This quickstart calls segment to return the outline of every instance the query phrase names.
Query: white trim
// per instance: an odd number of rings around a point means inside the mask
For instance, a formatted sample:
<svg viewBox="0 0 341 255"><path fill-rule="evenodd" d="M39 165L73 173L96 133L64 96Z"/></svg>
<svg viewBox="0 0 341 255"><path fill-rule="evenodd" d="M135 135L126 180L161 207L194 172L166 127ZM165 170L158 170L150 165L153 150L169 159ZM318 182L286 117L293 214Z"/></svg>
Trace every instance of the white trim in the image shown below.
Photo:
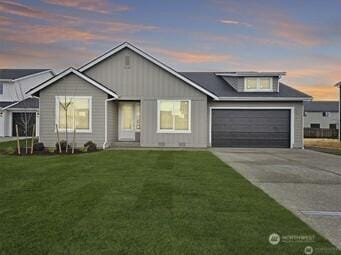
<svg viewBox="0 0 341 255"><path fill-rule="evenodd" d="M219 97L217 101L312 101L312 98L310 97L296 97L298 98L292 97Z"/></svg>
<svg viewBox="0 0 341 255"><path fill-rule="evenodd" d="M273 77L245 77L244 80L244 91L247 92L274 92L273 87ZM270 88L268 89L261 89L260 86L260 80L262 79L269 79L270 81ZM250 79L256 79L256 89L248 89L247 86L247 81Z"/></svg>
<svg viewBox="0 0 341 255"><path fill-rule="evenodd" d="M209 146L212 146L212 142L211 144L212 138L212 110L219 109L228 109L226 110L237 109L256 110L263 110L261 109L268 110L290 110L290 148L294 148L295 128L294 122L295 116L295 107L287 106L289 107L257 107L248 106L244 107L209 107Z"/></svg>
<svg viewBox="0 0 341 255"><path fill-rule="evenodd" d="M111 101L116 100L116 98L112 98L110 99L106 99L104 103L105 105L105 137L104 142L102 148L105 149L106 149L108 140L108 129L107 124L108 126L108 122L107 117L108 119L107 112L108 102Z"/></svg>
<svg viewBox="0 0 341 255"><path fill-rule="evenodd" d="M96 81L76 70L72 68L68 68L52 78L33 88L26 92L26 94L34 94L48 86L64 77L69 74L72 73L103 91L108 94L114 97L114 98L118 98L118 95L112 91Z"/></svg>
<svg viewBox="0 0 341 255"><path fill-rule="evenodd" d="M39 75L49 72L51 72L52 75L55 75L52 69L48 69L50 70L47 70L35 73L20 77L16 79L0 79L0 82L14 82L29 78Z"/></svg>
<svg viewBox="0 0 341 255"><path fill-rule="evenodd" d="M189 99L161 99L157 100L157 133L170 134L189 134L192 132L191 129L191 117L192 113L191 108L191 100ZM188 130L175 130L174 128L168 130L160 129L160 102L163 101L167 101L174 102L187 101L188 103ZM173 124L174 126L174 123Z"/></svg>
<svg viewBox="0 0 341 255"><path fill-rule="evenodd" d="M66 96L67 97L65 98L80 99L88 99L89 103L89 128L87 129L76 129L76 133L92 133L92 96ZM55 123L56 125L57 123L59 132L66 132L66 129L59 128L59 106L60 98L64 99L65 97L65 96L55 96ZM69 133L73 132L73 128L68 128L67 131ZM56 133L56 128L54 128L55 130Z"/></svg>
<svg viewBox="0 0 341 255"><path fill-rule="evenodd" d="M278 77L276 76L280 77L283 76L287 74L286 72L224 72L220 73L214 73L218 76L222 76L239 77Z"/></svg>
<svg viewBox="0 0 341 255"><path fill-rule="evenodd" d="M91 61L78 69L81 73L100 62L125 48L127 48L131 50L160 67L165 70L197 89L207 95L213 98L214 99L219 99L216 95L205 89L198 84L192 81L161 62L153 57L127 42L125 42L110 51L99 57Z"/></svg>

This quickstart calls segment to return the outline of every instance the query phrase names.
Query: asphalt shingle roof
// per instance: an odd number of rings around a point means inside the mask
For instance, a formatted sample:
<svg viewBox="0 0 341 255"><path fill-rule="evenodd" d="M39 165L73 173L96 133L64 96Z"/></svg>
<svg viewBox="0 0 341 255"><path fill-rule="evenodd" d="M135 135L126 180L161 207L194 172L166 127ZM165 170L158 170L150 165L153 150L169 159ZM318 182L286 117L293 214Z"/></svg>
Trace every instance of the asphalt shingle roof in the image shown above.
<svg viewBox="0 0 341 255"><path fill-rule="evenodd" d="M339 102L337 101L312 101L308 102L304 102L304 110L307 112L338 112L339 104Z"/></svg>
<svg viewBox="0 0 341 255"><path fill-rule="evenodd" d="M10 105L15 103L15 100L14 102L12 101L10 102L6 101L2 101L4 102L0 102L0 108L3 108Z"/></svg>
<svg viewBox="0 0 341 255"><path fill-rule="evenodd" d="M50 69L0 69L0 81L1 79L8 80L14 80L19 78L37 73L44 72L42 71L47 71Z"/></svg>
<svg viewBox="0 0 341 255"><path fill-rule="evenodd" d="M217 76L215 72L179 72L189 79L198 84L207 90L213 93L219 97L275 97L282 98L280 97L291 98L309 98L310 96L291 87L280 82L279 92L238 92L221 77Z"/></svg>

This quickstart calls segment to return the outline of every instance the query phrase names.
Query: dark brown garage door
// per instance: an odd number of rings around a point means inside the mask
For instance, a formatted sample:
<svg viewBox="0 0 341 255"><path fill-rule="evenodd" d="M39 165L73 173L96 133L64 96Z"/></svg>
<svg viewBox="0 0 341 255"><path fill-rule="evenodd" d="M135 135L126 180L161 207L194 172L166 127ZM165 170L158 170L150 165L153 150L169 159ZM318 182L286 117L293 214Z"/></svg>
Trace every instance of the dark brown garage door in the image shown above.
<svg viewBox="0 0 341 255"><path fill-rule="evenodd" d="M271 110L263 109L259 110L239 109L212 109L212 147L271 147L286 148L290 147L290 110Z"/></svg>

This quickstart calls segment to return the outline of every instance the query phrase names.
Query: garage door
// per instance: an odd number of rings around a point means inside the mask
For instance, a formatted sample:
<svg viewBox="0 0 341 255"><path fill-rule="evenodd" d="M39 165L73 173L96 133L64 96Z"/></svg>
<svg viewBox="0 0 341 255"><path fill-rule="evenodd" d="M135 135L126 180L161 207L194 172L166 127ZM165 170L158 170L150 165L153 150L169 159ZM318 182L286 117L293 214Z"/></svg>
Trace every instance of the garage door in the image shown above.
<svg viewBox="0 0 341 255"><path fill-rule="evenodd" d="M263 109L259 110L239 109L212 109L212 117L211 142L213 147L271 147L286 148L290 147L290 110L273 110Z"/></svg>

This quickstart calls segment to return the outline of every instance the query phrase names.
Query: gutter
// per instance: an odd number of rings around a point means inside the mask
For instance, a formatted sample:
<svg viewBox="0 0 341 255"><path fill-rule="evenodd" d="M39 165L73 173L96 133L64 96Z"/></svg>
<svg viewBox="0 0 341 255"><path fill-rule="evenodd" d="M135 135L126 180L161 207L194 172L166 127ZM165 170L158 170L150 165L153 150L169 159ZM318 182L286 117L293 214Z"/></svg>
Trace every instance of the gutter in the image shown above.
<svg viewBox="0 0 341 255"><path fill-rule="evenodd" d="M109 101L113 101L117 99L118 98L109 98L111 99L106 99L105 102L105 129L104 136L105 134L104 142L102 148L105 149L106 149L108 140L108 134L106 133L108 132L107 128L108 130L107 126L108 122L107 117L107 111L108 103Z"/></svg>
<svg viewBox="0 0 341 255"><path fill-rule="evenodd" d="M308 97L302 97L298 98L290 97L219 97L218 100L214 100L217 101L312 101L312 98Z"/></svg>

